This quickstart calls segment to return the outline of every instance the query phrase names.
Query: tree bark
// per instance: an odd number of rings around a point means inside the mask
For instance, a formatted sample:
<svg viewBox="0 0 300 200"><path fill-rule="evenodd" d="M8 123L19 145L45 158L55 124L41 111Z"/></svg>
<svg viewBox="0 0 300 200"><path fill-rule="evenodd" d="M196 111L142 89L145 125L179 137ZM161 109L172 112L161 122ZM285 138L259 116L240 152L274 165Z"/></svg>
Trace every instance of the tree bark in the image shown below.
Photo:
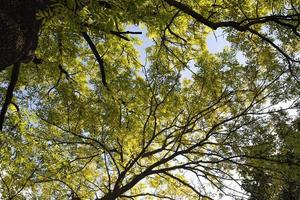
<svg viewBox="0 0 300 200"><path fill-rule="evenodd" d="M38 10L47 7L48 1L46 0L0 0L0 63L0 72L7 67L16 63L29 61L33 58L34 52L37 47L38 35L41 25L40 21L36 19L36 14Z"/></svg>

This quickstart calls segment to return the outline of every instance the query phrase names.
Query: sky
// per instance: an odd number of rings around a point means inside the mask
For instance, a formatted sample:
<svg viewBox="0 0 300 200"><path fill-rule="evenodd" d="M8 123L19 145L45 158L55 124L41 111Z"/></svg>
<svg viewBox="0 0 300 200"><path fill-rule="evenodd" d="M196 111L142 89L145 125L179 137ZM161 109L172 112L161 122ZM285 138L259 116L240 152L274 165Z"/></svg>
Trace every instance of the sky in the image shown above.
<svg viewBox="0 0 300 200"><path fill-rule="evenodd" d="M217 30L209 34L206 41L207 41L207 46L210 53L215 54L222 52L225 47L229 47L232 45L226 39L226 33L224 33L221 29L217 29ZM142 45L135 46L140 53L140 59L142 63L142 64L146 64L146 48L154 44L151 40L151 39L147 37L147 31L146 29L142 29L137 26L131 26L127 28L127 30L132 31L140 31L143 33L140 35L138 35L139 39L143 41ZM244 56L242 52L237 52L236 56L238 61L241 64L245 65L247 61L246 57ZM192 72L186 69L182 72L181 81L185 78L189 79L192 78ZM284 108L289 107L291 102L287 102L279 105L275 105L274 107L279 109L280 108ZM192 60L189 64L189 68L194 72L196 72L197 68L193 66L195 64ZM229 185L232 184L231 186L238 191L241 191L241 189L238 185L234 185L234 183L229 183ZM292 116L297 116L297 112L296 110L292 110L288 113ZM223 197L219 197L220 200L233 200L233 198L224 196ZM192 177L190 177L190 181L191 180L195 179ZM143 74L141 71L141 75L143 76Z"/></svg>
<svg viewBox="0 0 300 200"><path fill-rule="evenodd" d="M207 41L207 46L209 51L214 54L222 52L225 47L229 47L232 45L226 39L226 33L223 32L222 29L217 29L217 30L209 34L206 41ZM137 35L141 41L143 41L142 45L136 46L137 49L140 53L140 59L143 65L144 63L145 65L146 57L146 48L154 44L151 39L147 37L147 32L146 28L141 28L137 26L131 26L126 28L128 29L126 30L133 31L141 31L142 33L141 35ZM184 79L191 79L193 73L191 72L197 72L197 68L193 66L195 64L192 60L189 64L189 70L187 69L183 70L182 74L181 75L181 81ZM244 56L242 52L238 51L236 56L239 63L245 65L247 60L245 56ZM289 102L281 103L275 106L275 108L287 108L291 106L293 102L291 101ZM297 117L298 115L297 110L292 108L289 112L289 113L291 117ZM141 75L143 76L143 74L141 71Z"/></svg>
<svg viewBox="0 0 300 200"><path fill-rule="evenodd" d="M216 54L217 53L222 52L225 47L231 47L230 43L226 39L226 35L221 29L217 29L217 30L209 34L206 41L207 41L208 51L209 49L210 53ZM144 63L145 65L146 57L147 57L146 52L146 48L149 47L154 44L152 40L151 39L147 37L147 32L146 28L141 28L138 26L129 26L126 30L133 31L141 31L142 33L141 35L137 35L142 42L143 42L142 45L137 45L136 47L140 53L140 59L143 65ZM192 60L189 64L189 68L191 71L187 69L182 72L182 75L181 80L185 79L183 78L191 79L192 75L192 72L196 72L197 68L193 67L195 63ZM237 53L237 57L238 61L242 64L246 64L246 59L243 55L241 51Z"/></svg>
<svg viewBox="0 0 300 200"><path fill-rule="evenodd" d="M216 54L217 53L222 52L225 47L231 47L230 43L226 40L226 34L223 33L221 29L219 29L208 35L206 42L207 40L208 51L209 49L210 53ZM142 64L146 64L146 48L149 47L154 44L151 39L147 37L147 30L145 29L141 29L140 27L136 26L131 26L126 28L129 31L141 31L142 33L141 35L137 35L142 42L143 42L142 45L137 45L136 47L137 49L140 53L140 59ZM195 64L192 60L189 64L189 69L192 71L186 70L188 69L183 70L181 78L181 82L184 78L188 79L192 78L192 72L190 71L196 72L197 68L193 66ZM241 64L245 64L246 63L246 59L241 52L238 52L237 55L238 60ZM238 191L242 191L240 187L237 184L232 182L228 182L228 185ZM225 196L221 197L216 193L215 197L219 199L220 200L233 200L233 198L231 197ZM195 184L197 184L198 179L196 179L193 174L193 176L186 174L186 175L190 181L191 181ZM143 76L143 72L141 70L140 75ZM211 190L209 187L207 190ZM213 191L209 191L213 193L215 192ZM204 182L202 183L205 183L205 179Z"/></svg>

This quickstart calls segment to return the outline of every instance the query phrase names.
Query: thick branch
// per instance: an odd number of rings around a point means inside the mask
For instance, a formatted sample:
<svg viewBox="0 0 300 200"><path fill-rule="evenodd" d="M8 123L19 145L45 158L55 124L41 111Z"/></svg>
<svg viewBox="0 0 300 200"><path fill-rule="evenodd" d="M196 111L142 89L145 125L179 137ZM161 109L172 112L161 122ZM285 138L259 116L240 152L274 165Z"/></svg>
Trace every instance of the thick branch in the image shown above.
<svg viewBox="0 0 300 200"><path fill-rule="evenodd" d="M5 118L5 117L8 107L12 100L13 96L13 92L15 87L18 80L20 67L20 62L19 62L15 64L14 65L12 71L11 77L9 85L7 89L5 100L1 110L0 117L0 131L2 131Z"/></svg>
<svg viewBox="0 0 300 200"><path fill-rule="evenodd" d="M267 16L250 19L245 19L239 22L233 21L227 21L215 22L211 21L207 18L193 10L192 8L185 4L174 0L163 0L171 6L175 7L186 14L192 17L201 23L215 30L215 29L223 27L229 27L241 32L245 32L248 31L257 36L269 44L274 48L286 58L289 65L288 66L292 76L298 80L293 71L291 67L292 62L300 63L300 61L294 59L283 50L270 39L259 32L250 27L251 26L264 23L271 22L275 23L290 29L295 35L295 36L300 37L300 35L297 30L298 24L295 26L291 24L283 21L294 21L292 22L299 21L300 16L298 13L293 15L287 15L285 16L281 15L277 15Z"/></svg>
<svg viewBox="0 0 300 200"><path fill-rule="evenodd" d="M89 36L86 32L82 32L82 34L84 38L87 42L91 49L99 65L102 81L102 82L105 87L109 87L107 85L105 71L104 66L104 62L100 55L99 54L99 53L95 45Z"/></svg>
<svg viewBox="0 0 300 200"><path fill-rule="evenodd" d="M239 22L235 21L228 21L214 22L209 20L209 18L206 18L202 15L193 10L192 8L187 5L182 3L175 0L163 0L166 2L171 6L175 7L186 14L190 15L192 17L198 21L211 28L215 30L216 29L222 27L230 27L235 29L239 31L248 31L250 26L257 24L260 24L268 22L274 22L284 26L289 27L292 29L296 28L293 25L285 23L279 20L295 21L298 21L299 16L298 14L294 15L289 15L285 16L279 15L266 16L257 18L250 19L246 19ZM299 32L295 34L299 37Z"/></svg>

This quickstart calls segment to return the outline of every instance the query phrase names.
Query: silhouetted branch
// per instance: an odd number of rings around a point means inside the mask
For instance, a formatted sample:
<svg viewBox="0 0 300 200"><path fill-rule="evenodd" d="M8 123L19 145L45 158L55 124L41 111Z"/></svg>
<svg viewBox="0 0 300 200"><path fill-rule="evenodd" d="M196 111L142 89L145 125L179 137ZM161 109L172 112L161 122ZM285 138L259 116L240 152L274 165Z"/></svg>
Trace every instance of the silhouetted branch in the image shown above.
<svg viewBox="0 0 300 200"><path fill-rule="evenodd" d="M291 62L295 62L300 63L300 61L294 59L290 56L270 39L265 36L257 31L251 28L254 25L261 24L269 22L272 22L290 29L297 37L300 37L299 31L297 31L299 24L299 17L300 17L299 13L288 15L273 15L261 17L253 18L247 18L238 22L239 21L228 21L214 22L205 17L199 13L195 11L189 6L183 3L179 2L175 0L163 0L171 6L175 7L184 13L192 17L201 23L215 30L219 28L232 28L238 31L243 32L248 31L257 36L269 44L284 56L287 60L289 64L289 68L291 75L297 79L291 68ZM298 22L298 25L293 25L287 22Z"/></svg>
<svg viewBox="0 0 300 200"><path fill-rule="evenodd" d="M104 62L101 56L100 56L98 51L95 45L88 34L86 32L82 32L82 34L84 38L87 42L91 49L99 65L102 81L103 85L107 88L108 88L106 80L105 70L104 66Z"/></svg>
<svg viewBox="0 0 300 200"><path fill-rule="evenodd" d="M13 96L13 92L15 88L16 84L18 80L20 67L20 62L14 64L12 71L11 77L9 85L7 89L5 100L1 110L0 117L0 131L2 131L5 118L5 117L8 107L12 100Z"/></svg>
<svg viewBox="0 0 300 200"><path fill-rule="evenodd" d="M142 32L138 32L128 31L121 32L117 31L110 31L110 33L119 37L127 41L130 41L130 39L122 35L127 34L142 34Z"/></svg>

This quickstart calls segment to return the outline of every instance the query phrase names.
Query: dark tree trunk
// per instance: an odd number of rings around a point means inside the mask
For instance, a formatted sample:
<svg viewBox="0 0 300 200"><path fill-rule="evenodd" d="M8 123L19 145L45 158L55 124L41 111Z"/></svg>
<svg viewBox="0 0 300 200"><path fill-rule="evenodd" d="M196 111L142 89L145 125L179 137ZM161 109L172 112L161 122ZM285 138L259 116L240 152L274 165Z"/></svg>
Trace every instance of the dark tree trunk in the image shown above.
<svg viewBox="0 0 300 200"><path fill-rule="evenodd" d="M41 25L40 21L36 20L36 14L39 9L43 9L47 7L47 0L0 0L0 71L11 65L12 65L18 62L23 62L30 61L33 56L35 50L37 46L38 37L38 33Z"/></svg>

